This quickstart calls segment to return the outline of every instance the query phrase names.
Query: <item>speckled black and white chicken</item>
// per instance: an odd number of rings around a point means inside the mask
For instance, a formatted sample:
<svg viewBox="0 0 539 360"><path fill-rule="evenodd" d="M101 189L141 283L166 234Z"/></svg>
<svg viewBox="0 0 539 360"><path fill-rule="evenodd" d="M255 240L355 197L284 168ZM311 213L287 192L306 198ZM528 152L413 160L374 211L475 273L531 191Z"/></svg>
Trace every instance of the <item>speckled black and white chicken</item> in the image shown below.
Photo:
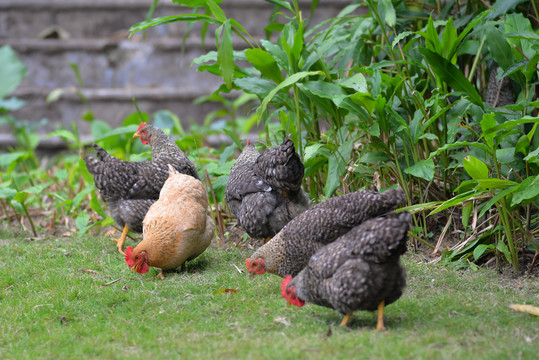
<svg viewBox="0 0 539 360"><path fill-rule="evenodd" d="M311 201L301 188L301 184L304 172L304 167L289 135L284 140L281 145L272 148L260 155L258 151L253 144L247 143L231 170L225 192L227 203L231 212L250 236L256 238L265 238L272 237L286 225L289 221L309 208Z"/></svg>
<svg viewBox="0 0 539 360"><path fill-rule="evenodd" d="M101 197L108 205L108 210L115 222L124 228L120 239L115 239L119 252L123 254L123 247L128 231L142 232L142 222L149 208L159 197L159 192L169 175L168 164L172 165L178 172L198 178L198 174L194 165L185 155L183 151L159 128L145 123L141 123L133 137L140 137L142 143L152 148L152 159L148 161L134 162L121 160L110 155L102 148L96 144L91 145L96 151L97 158L87 156L85 160L88 170L94 177L94 182L100 193Z"/></svg>
<svg viewBox="0 0 539 360"><path fill-rule="evenodd" d="M334 241L340 236L346 233L356 226L367 220L384 214L394 209L406 199L402 189L390 189L382 193L369 190L363 190L331 198L312 207L292 220L277 234L268 242L255 251L246 261L247 268L251 276L267 272L281 276L290 275L295 276L304 268L312 255L322 247Z"/></svg>
<svg viewBox="0 0 539 360"><path fill-rule="evenodd" d="M383 330L383 308L399 299L405 285L405 272L400 263L400 256L405 253L407 237L411 215L407 212L389 214L370 219L355 227L331 243L318 250L310 259L306 267L293 278L288 275L284 277L281 287L281 294L291 305L302 306L307 302L335 309L345 316L340 326L345 326L353 312L357 310L378 311L377 330Z"/></svg>

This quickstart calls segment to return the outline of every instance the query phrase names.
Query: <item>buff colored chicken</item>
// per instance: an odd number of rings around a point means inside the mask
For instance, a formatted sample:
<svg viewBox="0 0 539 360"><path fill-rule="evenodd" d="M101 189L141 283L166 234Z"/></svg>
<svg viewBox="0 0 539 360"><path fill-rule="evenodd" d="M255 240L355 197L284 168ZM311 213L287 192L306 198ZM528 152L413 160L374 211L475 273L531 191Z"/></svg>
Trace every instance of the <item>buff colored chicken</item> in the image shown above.
<svg viewBox="0 0 539 360"><path fill-rule="evenodd" d="M96 151L96 158L89 156L85 158L88 171L94 176L95 185L99 190L101 197L108 205L108 209L113 219L124 229L119 239L114 239L117 243L118 252L124 254L123 247L128 231L142 232L142 222L149 208L159 197L159 193L169 174L167 165L170 164L178 171L198 179L198 174L194 165L172 139L167 136L160 128L142 122L133 137L138 138L145 145L149 145L152 149L152 160L146 161L124 161L114 157L96 144L91 145Z"/></svg>
<svg viewBox="0 0 539 360"><path fill-rule="evenodd" d="M183 270L186 262L194 259L204 252L213 239L215 227L208 208L207 193L201 182L193 177L179 173L169 164L169 176L161 190L159 198L149 209L143 221L143 239L135 248L127 247L125 257L126 262L131 269L141 274L148 272L150 266L160 268L159 278L164 278L166 271L175 269L179 267Z"/></svg>

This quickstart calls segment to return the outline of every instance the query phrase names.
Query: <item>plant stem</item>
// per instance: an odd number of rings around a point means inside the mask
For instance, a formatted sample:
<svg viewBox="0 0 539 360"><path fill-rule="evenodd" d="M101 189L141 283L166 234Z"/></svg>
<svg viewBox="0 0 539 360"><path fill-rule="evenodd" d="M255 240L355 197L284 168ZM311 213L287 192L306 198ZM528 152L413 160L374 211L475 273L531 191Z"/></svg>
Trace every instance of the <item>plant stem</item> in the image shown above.
<svg viewBox="0 0 539 360"><path fill-rule="evenodd" d="M38 236L33 222L31 217L29 213L26 205L24 201L22 201L21 204L28 219L31 226L32 231L35 237L37 237Z"/></svg>
<svg viewBox="0 0 539 360"><path fill-rule="evenodd" d="M486 36L483 36L480 43L479 47L473 62L472 67L469 74L468 79L470 82L472 81L474 73L478 63L481 56L480 56L486 40Z"/></svg>
<svg viewBox="0 0 539 360"><path fill-rule="evenodd" d="M495 203L498 210L504 231L506 236L509 249L511 256L511 260L513 267L516 271L520 271L519 270L518 258L513 238L512 228L507 216L507 211L503 204Z"/></svg>

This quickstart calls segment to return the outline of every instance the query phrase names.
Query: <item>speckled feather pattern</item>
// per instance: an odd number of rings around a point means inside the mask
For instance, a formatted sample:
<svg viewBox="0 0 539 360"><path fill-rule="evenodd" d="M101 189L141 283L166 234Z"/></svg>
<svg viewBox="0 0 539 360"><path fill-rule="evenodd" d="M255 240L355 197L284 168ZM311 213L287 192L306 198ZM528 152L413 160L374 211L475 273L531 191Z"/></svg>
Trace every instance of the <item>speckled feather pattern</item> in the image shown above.
<svg viewBox="0 0 539 360"><path fill-rule="evenodd" d="M406 199L401 189L389 189L383 193L367 190L359 191L331 198L316 205L294 218L276 235L267 243L254 252L250 259L262 258L265 262L266 271L281 276L290 275L295 276L306 266L311 256L323 246L334 241L354 227L369 219L386 213L394 209Z"/></svg>
<svg viewBox="0 0 539 360"><path fill-rule="evenodd" d="M166 270L174 269L202 254L210 244L214 236L215 227L208 208L207 192L200 181L185 174L173 173L165 183L161 191L159 199L150 207L143 222L143 239L134 250L133 256L144 250L148 255L150 266Z"/></svg>
<svg viewBox="0 0 539 360"><path fill-rule="evenodd" d="M111 215L120 226L127 224L133 231L142 230L141 222L149 207L159 197L159 193L168 176L168 164L171 164L179 172L198 178L198 174L194 165L185 155L181 149L160 129L148 124L146 128L151 137L149 143L152 149L152 160L139 162L123 161L112 156L95 143L91 145L96 151L96 158L87 155L85 159L88 170L94 177L95 184L98 189L103 200L108 203Z"/></svg>
<svg viewBox="0 0 539 360"><path fill-rule="evenodd" d="M264 179L272 188L290 191L299 191L301 187L301 183L303 179L304 171L304 166L299 156L295 150L295 146L289 134L280 145L270 149L265 152L256 159L255 168L255 173Z"/></svg>
<svg viewBox="0 0 539 360"><path fill-rule="evenodd" d="M308 209L311 204L309 197L301 189L301 184L304 168L291 140L288 136L282 144L271 149L260 155L254 145L247 145L233 165L225 191L227 203L231 211L250 236L257 238L273 236L285 226L294 217Z"/></svg>
<svg viewBox="0 0 539 360"><path fill-rule="evenodd" d="M407 233L410 223L410 215L407 211L400 213L393 213L370 219L355 227L332 243L319 249L310 259L307 266L289 283L287 287L294 286L298 297L304 301L332 308L343 314L347 314L357 310L376 310L381 301L385 300L385 305L391 304L399 298L405 285L405 272L400 263L400 257L406 250Z"/></svg>

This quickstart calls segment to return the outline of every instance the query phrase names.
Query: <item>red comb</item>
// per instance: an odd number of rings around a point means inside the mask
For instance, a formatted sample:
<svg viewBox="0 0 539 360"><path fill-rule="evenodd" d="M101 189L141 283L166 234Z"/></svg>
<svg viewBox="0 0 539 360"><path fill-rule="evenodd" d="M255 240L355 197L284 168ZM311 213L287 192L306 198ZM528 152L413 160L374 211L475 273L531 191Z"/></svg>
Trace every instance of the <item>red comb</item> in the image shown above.
<svg viewBox="0 0 539 360"><path fill-rule="evenodd" d="M130 246L125 249L125 260L128 266L131 267L135 265L135 263L133 259L132 260L133 248L134 247Z"/></svg>
<svg viewBox="0 0 539 360"><path fill-rule="evenodd" d="M138 126L137 132L146 126L147 126L147 123L146 122L142 122L141 124L140 122L139 128Z"/></svg>

